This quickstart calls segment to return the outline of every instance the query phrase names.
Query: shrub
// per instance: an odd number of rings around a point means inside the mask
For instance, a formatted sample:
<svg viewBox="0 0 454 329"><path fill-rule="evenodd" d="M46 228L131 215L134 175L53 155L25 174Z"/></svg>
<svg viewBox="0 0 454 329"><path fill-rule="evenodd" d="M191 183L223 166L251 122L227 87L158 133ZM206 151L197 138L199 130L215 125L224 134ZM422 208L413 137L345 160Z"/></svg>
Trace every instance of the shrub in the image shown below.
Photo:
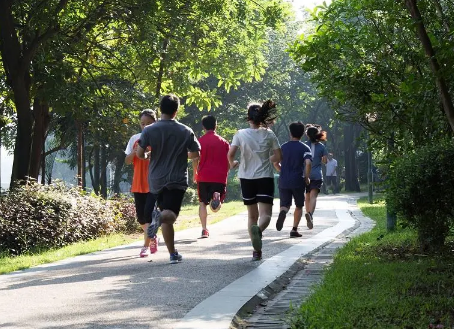
<svg viewBox="0 0 454 329"><path fill-rule="evenodd" d="M242 200L240 181L236 176L231 176L229 175L228 181L226 189L227 189L226 197L225 202L234 201Z"/></svg>
<svg viewBox="0 0 454 329"><path fill-rule="evenodd" d="M451 227L454 222L454 209L452 205L454 193L454 168L451 163L454 158L454 148L453 141L449 140L438 144L434 144L420 148L414 153L398 159L391 168L387 192L387 203L391 211L395 211L399 217L417 229L420 244L423 249L431 248L435 249L443 245Z"/></svg>
<svg viewBox="0 0 454 329"><path fill-rule="evenodd" d="M196 189L189 187L188 187L184 195L183 201L183 205L197 205L199 204L198 193Z"/></svg>
<svg viewBox="0 0 454 329"><path fill-rule="evenodd" d="M43 186L39 184L34 183L17 187L0 197L0 251L14 255L18 255L36 250L43 250L63 246L70 243L94 238L116 232L123 232L131 227L131 221L135 221L135 211L131 217L131 206L125 201L107 201L95 196L88 195L76 188L67 187L61 183Z"/></svg>
<svg viewBox="0 0 454 329"><path fill-rule="evenodd" d="M119 225L118 229L122 232L129 233L142 232L142 229L139 224L136 217L136 212L134 200L131 196L123 194L119 194L111 198L111 203L115 204L117 215L120 215L122 220L120 221L124 226Z"/></svg>

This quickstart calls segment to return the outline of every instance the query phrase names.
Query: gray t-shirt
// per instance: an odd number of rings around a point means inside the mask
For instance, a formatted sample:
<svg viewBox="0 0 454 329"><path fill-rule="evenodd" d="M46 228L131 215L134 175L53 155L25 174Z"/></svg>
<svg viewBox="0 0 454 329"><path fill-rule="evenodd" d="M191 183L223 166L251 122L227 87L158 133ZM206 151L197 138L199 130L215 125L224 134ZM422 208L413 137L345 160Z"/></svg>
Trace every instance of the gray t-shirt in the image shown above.
<svg viewBox="0 0 454 329"><path fill-rule="evenodd" d="M148 180L150 192L154 194L160 193L163 188L172 189L181 189L185 190L188 186L188 175L187 171L188 163L188 152L195 152L200 150L200 145L191 128L174 120L161 120L151 125L144 128L139 141L140 148L146 149L149 145L151 148L151 154L149 168Z"/></svg>

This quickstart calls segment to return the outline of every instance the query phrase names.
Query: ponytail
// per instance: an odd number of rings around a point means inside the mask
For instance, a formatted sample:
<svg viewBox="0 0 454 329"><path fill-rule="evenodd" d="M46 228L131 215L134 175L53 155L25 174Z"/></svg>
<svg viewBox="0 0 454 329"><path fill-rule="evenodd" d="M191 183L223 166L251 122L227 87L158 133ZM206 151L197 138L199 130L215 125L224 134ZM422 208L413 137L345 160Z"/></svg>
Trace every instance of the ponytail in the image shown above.
<svg viewBox="0 0 454 329"><path fill-rule="evenodd" d="M306 134L311 142L312 143L314 143L327 140L327 135L326 131L321 131L322 127L320 125L314 124L307 124L306 127Z"/></svg>
<svg viewBox="0 0 454 329"><path fill-rule="evenodd" d="M257 125L260 125L266 127L274 123L274 122L277 117L276 104L271 100L267 100L261 105L257 103L249 104L248 107L248 115L247 120L252 122Z"/></svg>

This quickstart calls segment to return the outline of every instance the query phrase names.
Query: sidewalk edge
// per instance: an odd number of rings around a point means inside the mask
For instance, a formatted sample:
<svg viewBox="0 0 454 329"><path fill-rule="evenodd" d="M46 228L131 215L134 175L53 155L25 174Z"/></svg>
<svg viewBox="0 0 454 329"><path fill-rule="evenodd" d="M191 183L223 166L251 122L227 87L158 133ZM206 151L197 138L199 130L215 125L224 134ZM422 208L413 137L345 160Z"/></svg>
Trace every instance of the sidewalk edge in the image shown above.
<svg viewBox="0 0 454 329"><path fill-rule="evenodd" d="M361 222L353 212L349 211L350 216L355 220L355 224L353 226L339 234L336 238L328 241L308 253L301 256L288 270L265 287L241 307L232 320L229 329L240 329L249 315L253 313L256 308L261 305L265 305L266 301L273 298L280 292L285 289L295 275L305 268L305 267L312 256L329 245L335 240L341 238L347 238L348 235L353 232L361 226Z"/></svg>

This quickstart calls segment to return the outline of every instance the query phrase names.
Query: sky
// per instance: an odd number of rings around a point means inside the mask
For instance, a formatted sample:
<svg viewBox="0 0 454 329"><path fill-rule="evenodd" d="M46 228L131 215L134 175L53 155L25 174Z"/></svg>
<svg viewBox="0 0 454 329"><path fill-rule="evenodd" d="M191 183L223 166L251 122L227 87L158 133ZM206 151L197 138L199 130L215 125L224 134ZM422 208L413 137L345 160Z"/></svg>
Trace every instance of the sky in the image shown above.
<svg viewBox="0 0 454 329"><path fill-rule="evenodd" d="M331 3L331 0L284 0L292 4L296 13L296 19L301 20L303 16L302 14L306 8L312 9L313 8L318 5L321 5L324 1L328 4Z"/></svg>
<svg viewBox="0 0 454 329"><path fill-rule="evenodd" d="M311 8L316 7L314 6L319 5L326 1L326 3L330 3L332 1L330 0L285 0L293 4L294 8L298 11L301 10L302 7Z"/></svg>

